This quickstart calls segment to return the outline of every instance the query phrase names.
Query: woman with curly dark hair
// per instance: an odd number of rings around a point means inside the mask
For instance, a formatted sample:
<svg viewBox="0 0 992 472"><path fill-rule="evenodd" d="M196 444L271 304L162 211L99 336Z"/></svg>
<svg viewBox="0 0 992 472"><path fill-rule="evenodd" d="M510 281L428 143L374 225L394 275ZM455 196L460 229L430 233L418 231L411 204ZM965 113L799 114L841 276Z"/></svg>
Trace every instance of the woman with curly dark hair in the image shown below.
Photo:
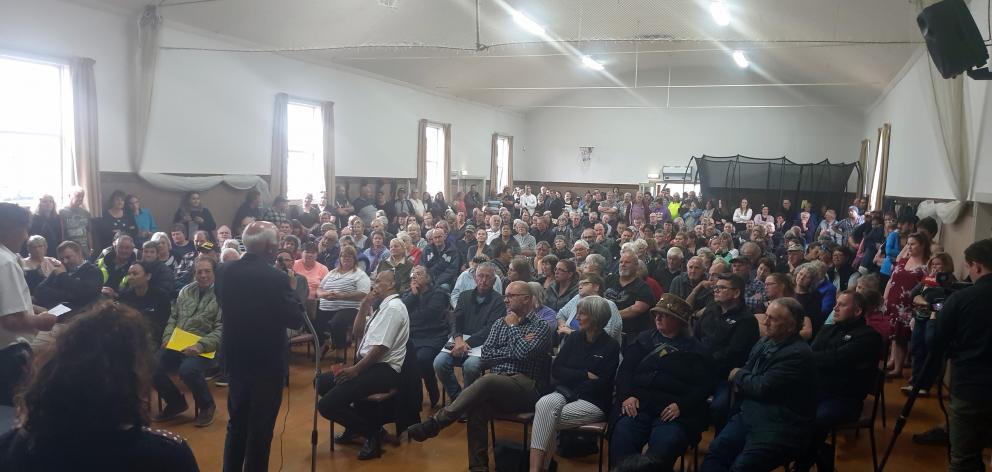
<svg viewBox="0 0 992 472"><path fill-rule="evenodd" d="M0 436L0 462L6 470L95 470L198 471L196 460L185 440L169 432L147 428L147 416L152 361L147 328L139 313L122 305L104 301L75 318L61 334L50 356L32 375L19 399L19 427Z"/></svg>

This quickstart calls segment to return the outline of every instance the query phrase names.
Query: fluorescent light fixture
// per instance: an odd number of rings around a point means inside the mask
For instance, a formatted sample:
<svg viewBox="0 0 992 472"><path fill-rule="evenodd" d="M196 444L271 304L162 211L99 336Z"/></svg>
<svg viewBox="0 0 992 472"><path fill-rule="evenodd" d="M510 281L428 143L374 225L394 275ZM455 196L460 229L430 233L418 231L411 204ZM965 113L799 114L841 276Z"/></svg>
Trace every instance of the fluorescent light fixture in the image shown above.
<svg viewBox="0 0 992 472"><path fill-rule="evenodd" d="M467 176L468 174L467 170L462 170L461 173L462 176Z"/></svg>
<svg viewBox="0 0 992 472"><path fill-rule="evenodd" d="M513 11L512 15L515 22L526 31L537 36L544 36L546 33L543 27L542 27L534 21L519 11Z"/></svg>
<svg viewBox="0 0 992 472"><path fill-rule="evenodd" d="M647 175L648 179L652 179L652 180L660 178L658 173L648 173Z"/></svg>
<svg viewBox="0 0 992 472"><path fill-rule="evenodd" d="M582 56L581 59L583 65L593 70L600 71L604 70L604 66L600 63L588 56Z"/></svg>
<svg viewBox="0 0 992 472"><path fill-rule="evenodd" d="M740 68L746 68L749 66L749 62L745 55L743 51L739 50L735 50L732 55L733 59Z"/></svg>
<svg viewBox="0 0 992 472"><path fill-rule="evenodd" d="M710 3L710 12L715 22L720 26L727 26L730 24L731 20L729 12L726 6L722 0L715 0Z"/></svg>

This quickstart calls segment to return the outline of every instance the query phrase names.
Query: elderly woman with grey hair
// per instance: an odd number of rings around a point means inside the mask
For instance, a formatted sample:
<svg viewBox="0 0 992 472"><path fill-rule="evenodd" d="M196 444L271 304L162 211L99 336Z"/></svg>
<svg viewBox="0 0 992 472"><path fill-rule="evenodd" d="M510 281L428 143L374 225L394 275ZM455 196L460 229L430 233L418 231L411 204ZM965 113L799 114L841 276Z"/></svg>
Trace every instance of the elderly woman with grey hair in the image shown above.
<svg viewBox="0 0 992 472"><path fill-rule="evenodd" d="M60 261L56 258L47 256L49 246L45 237L36 234L29 237L26 243L26 247L28 252L28 257L22 259L21 263L27 283L32 294L36 287L58 267L62 265Z"/></svg>
<svg viewBox="0 0 992 472"><path fill-rule="evenodd" d="M611 401L614 377L619 361L620 346L618 342L603 331L611 316L608 300L598 296L589 296L578 304L578 337L563 346L553 361L552 374L555 390L541 398L536 404L531 441L530 468L532 472L548 470L556 431L576 428L580 426L605 420Z"/></svg>
<svg viewBox="0 0 992 472"><path fill-rule="evenodd" d="M557 327L557 318L556 311L544 304L546 296L546 293L543 285L538 282L530 281L527 284L533 298L535 311L538 317L548 323L549 327L554 331Z"/></svg>
<svg viewBox="0 0 992 472"><path fill-rule="evenodd" d="M513 238L518 244L520 254L529 257L534 257L536 250L536 239L533 235L529 234L529 228L527 223L520 219L516 219L513 224L515 233Z"/></svg>

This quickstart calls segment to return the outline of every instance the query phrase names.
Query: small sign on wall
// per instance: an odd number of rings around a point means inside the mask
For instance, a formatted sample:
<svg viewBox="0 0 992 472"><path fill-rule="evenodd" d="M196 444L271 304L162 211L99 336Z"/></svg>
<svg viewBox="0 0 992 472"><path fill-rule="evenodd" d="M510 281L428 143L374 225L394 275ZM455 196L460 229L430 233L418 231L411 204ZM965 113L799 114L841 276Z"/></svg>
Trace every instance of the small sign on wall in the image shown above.
<svg viewBox="0 0 992 472"><path fill-rule="evenodd" d="M591 163L594 146L579 146L579 163L583 166L587 166Z"/></svg>

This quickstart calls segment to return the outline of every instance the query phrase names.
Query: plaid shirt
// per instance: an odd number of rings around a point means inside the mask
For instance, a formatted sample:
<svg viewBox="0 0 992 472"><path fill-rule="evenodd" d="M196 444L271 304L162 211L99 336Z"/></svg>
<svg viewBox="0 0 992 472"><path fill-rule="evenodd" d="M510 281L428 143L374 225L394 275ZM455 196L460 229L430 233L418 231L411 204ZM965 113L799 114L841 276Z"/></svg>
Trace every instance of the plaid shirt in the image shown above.
<svg viewBox="0 0 992 472"><path fill-rule="evenodd" d="M765 312L765 303L767 302L767 298L765 294L764 281L757 278L755 278L747 284L745 291L745 305L755 313L761 313Z"/></svg>
<svg viewBox="0 0 992 472"><path fill-rule="evenodd" d="M482 348L482 363L492 374L523 374L535 381L539 392L545 391L550 382L550 351L552 343L552 332L548 324L539 318L533 310L517 326L509 326L503 317L495 321ZM531 334L535 336L529 341L524 339Z"/></svg>

